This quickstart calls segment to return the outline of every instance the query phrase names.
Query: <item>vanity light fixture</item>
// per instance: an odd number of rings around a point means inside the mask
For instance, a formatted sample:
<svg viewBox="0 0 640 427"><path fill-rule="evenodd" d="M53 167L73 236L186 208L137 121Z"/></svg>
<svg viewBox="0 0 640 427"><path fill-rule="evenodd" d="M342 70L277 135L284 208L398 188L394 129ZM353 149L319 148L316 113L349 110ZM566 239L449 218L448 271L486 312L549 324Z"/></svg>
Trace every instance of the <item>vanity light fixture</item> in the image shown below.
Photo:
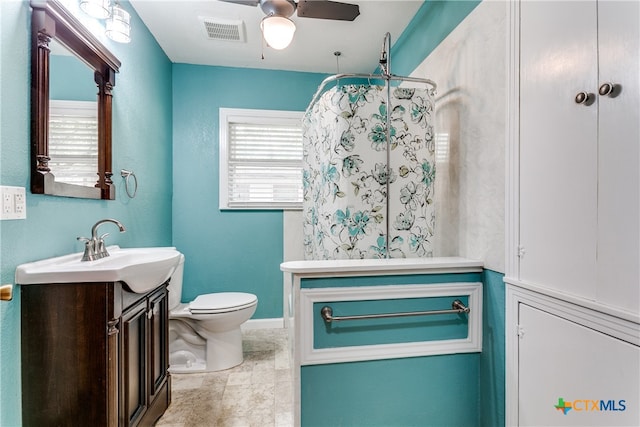
<svg viewBox="0 0 640 427"><path fill-rule="evenodd" d="M129 43L131 39L130 36L130 14L125 10L116 2L111 9L111 13L106 22L106 36L115 41L121 43Z"/></svg>
<svg viewBox="0 0 640 427"><path fill-rule="evenodd" d="M129 43L131 39L130 34L131 25L130 24L130 14L116 1L111 6L111 0L80 0L80 7L85 13L97 19L106 19L106 28L105 35L112 40L121 43Z"/></svg>
<svg viewBox="0 0 640 427"><path fill-rule="evenodd" d="M105 19L109 17L110 13L110 0L80 0L80 6L81 10L90 16L99 19Z"/></svg>
<svg viewBox="0 0 640 427"><path fill-rule="evenodd" d="M268 45L274 49L281 50L286 48L291 42L296 29L294 22L284 16L274 15L269 15L261 20L261 28L264 38Z"/></svg>

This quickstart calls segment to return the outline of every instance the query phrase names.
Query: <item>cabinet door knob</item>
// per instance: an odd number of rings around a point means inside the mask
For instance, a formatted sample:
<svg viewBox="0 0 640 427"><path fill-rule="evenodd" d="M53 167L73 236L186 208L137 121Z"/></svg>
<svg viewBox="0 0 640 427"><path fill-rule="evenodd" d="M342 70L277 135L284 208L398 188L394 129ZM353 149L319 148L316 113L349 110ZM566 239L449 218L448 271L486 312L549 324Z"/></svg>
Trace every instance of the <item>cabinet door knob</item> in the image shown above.
<svg viewBox="0 0 640 427"><path fill-rule="evenodd" d="M607 83L604 83L600 86L598 91L601 96L611 96L615 88L615 84L610 82L605 82Z"/></svg>
<svg viewBox="0 0 640 427"><path fill-rule="evenodd" d="M579 92L575 97L575 102L578 104L587 104L589 100L589 95L587 92L581 91L583 92Z"/></svg>

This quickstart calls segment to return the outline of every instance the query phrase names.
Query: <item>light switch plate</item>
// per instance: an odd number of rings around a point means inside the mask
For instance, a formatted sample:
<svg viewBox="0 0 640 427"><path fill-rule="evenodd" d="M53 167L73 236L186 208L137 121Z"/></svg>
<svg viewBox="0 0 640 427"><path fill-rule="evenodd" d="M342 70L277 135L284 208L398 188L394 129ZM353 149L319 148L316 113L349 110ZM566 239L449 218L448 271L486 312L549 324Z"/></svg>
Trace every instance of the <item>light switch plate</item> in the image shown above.
<svg viewBox="0 0 640 427"><path fill-rule="evenodd" d="M26 219L26 193L24 187L4 186L0 186L0 201L1 205L0 214L0 220L22 219Z"/></svg>

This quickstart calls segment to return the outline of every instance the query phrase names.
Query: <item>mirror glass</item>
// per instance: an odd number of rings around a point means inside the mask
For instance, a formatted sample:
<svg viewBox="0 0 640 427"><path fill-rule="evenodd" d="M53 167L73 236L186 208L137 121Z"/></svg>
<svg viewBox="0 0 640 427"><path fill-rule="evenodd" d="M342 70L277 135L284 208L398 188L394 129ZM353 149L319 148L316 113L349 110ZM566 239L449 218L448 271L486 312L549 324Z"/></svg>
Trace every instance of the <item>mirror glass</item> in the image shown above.
<svg viewBox="0 0 640 427"><path fill-rule="evenodd" d="M57 182L90 187L94 187L98 181L98 130L97 91L92 70L69 50L53 39L50 43L49 80L50 87L49 98L49 124L48 131L49 153L49 167Z"/></svg>

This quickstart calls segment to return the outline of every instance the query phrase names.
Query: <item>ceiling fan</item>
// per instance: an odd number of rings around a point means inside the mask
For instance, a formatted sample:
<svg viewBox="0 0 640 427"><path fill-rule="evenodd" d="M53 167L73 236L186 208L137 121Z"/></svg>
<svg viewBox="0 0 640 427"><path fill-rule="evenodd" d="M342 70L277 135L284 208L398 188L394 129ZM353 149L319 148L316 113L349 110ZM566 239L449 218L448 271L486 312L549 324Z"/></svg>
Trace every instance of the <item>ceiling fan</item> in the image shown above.
<svg viewBox="0 0 640 427"><path fill-rule="evenodd" d="M261 21L261 28L265 39L270 46L275 49L284 49L291 43L295 29L295 24L288 18L296 12L298 17L334 20L353 21L359 14L359 6L355 4L343 3L326 0L301 0L297 2L293 0L220 0L225 2L251 6L259 6L267 16Z"/></svg>

